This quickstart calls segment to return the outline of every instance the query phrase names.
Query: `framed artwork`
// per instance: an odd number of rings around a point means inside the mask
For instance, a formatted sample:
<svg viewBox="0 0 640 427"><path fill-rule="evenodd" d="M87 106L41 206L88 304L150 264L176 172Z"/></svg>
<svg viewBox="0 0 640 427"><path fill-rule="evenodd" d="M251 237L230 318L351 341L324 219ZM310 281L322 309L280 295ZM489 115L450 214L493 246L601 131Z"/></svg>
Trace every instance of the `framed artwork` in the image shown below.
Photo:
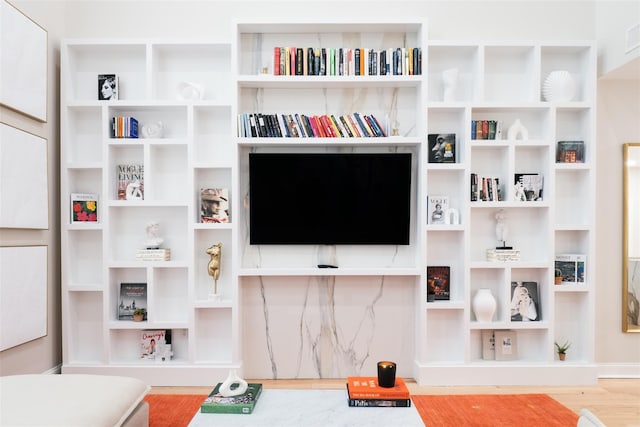
<svg viewBox="0 0 640 427"><path fill-rule="evenodd" d="M47 31L6 1L0 0L0 65L0 104L17 111L42 122L47 122L47 54L48 36Z"/></svg>
<svg viewBox="0 0 640 427"><path fill-rule="evenodd" d="M623 147L623 163L623 255L622 326L623 332L640 332L640 207L639 198L640 190L640 143L626 143Z"/></svg>
<svg viewBox="0 0 640 427"><path fill-rule="evenodd" d="M47 140L0 122L0 228L48 229L48 192L47 169Z"/></svg>
<svg viewBox="0 0 640 427"><path fill-rule="evenodd" d="M47 246L21 246L19 247L0 247L0 351L28 342L47 335ZM15 326L19 323L20 327Z"/></svg>

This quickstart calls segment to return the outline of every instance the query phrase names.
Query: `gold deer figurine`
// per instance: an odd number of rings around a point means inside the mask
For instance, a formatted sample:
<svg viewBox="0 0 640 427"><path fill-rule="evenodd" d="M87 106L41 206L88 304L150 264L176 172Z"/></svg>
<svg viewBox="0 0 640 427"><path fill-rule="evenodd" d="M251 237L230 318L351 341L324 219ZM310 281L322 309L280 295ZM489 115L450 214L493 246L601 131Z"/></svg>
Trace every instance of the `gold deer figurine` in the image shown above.
<svg viewBox="0 0 640 427"><path fill-rule="evenodd" d="M220 273L220 262L221 258L222 242L217 244L213 245L206 250L206 253L210 255L210 259L208 263L208 274L213 277L214 281L214 295L218 295L217 285Z"/></svg>

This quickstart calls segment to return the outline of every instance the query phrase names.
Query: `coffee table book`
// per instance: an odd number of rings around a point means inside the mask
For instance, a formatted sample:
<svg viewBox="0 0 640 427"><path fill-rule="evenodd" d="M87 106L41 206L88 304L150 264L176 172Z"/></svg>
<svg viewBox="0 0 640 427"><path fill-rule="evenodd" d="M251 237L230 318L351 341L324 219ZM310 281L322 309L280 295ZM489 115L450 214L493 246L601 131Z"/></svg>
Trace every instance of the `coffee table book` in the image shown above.
<svg viewBox="0 0 640 427"><path fill-rule="evenodd" d="M411 407L411 399L366 399L352 398L349 392L349 387L347 383L348 405L350 407Z"/></svg>
<svg viewBox="0 0 640 427"><path fill-rule="evenodd" d="M213 390L201 405L200 413L207 413L230 414L251 414L262 391L262 383L249 383L246 392L240 395L229 397L224 397L218 392L222 383L218 383Z"/></svg>
<svg viewBox="0 0 640 427"><path fill-rule="evenodd" d="M396 378L394 387L379 387L377 377L347 377L347 387L350 399L410 399L410 393L403 379L401 378Z"/></svg>

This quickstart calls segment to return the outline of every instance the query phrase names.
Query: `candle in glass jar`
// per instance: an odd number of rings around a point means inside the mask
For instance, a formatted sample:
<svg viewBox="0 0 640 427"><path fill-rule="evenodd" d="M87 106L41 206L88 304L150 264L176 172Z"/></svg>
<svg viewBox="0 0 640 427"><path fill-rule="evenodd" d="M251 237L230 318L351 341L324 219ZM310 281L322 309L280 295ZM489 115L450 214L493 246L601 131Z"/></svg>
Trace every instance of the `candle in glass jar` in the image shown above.
<svg viewBox="0 0 640 427"><path fill-rule="evenodd" d="M377 366L378 370L378 386L389 388L394 387L395 383L396 373L396 363L389 361L380 361Z"/></svg>

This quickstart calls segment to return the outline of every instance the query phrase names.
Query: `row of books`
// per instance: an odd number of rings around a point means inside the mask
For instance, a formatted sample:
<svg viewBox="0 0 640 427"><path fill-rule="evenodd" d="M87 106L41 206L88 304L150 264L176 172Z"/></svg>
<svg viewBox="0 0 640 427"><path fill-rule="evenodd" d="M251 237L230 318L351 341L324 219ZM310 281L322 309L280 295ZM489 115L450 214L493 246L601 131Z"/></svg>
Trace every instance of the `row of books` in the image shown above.
<svg viewBox="0 0 640 427"><path fill-rule="evenodd" d="M471 140L498 140L502 139L503 131L503 122L500 120L471 120Z"/></svg>
<svg viewBox="0 0 640 427"><path fill-rule="evenodd" d="M406 48L402 47L380 50L361 48L326 48L274 47L274 75L290 76L294 75L303 76L367 76L390 75L422 75L422 50L418 48Z"/></svg>
<svg viewBox="0 0 640 427"><path fill-rule="evenodd" d="M470 201L503 201L499 178L493 177L479 177L477 173L471 173L471 192Z"/></svg>
<svg viewBox="0 0 640 427"><path fill-rule="evenodd" d="M111 137L116 138L138 138L138 120L133 117L127 116L117 116L112 118L112 124Z"/></svg>
<svg viewBox="0 0 640 427"><path fill-rule="evenodd" d="M302 114L279 114L243 113L238 117L239 136L244 137L287 137L298 138L319 137L324 138L387 137L387 125L383 126L380 121L372 115L361 115L357 113L337 117L333 115L317 115L309 116Z"/></svg>

